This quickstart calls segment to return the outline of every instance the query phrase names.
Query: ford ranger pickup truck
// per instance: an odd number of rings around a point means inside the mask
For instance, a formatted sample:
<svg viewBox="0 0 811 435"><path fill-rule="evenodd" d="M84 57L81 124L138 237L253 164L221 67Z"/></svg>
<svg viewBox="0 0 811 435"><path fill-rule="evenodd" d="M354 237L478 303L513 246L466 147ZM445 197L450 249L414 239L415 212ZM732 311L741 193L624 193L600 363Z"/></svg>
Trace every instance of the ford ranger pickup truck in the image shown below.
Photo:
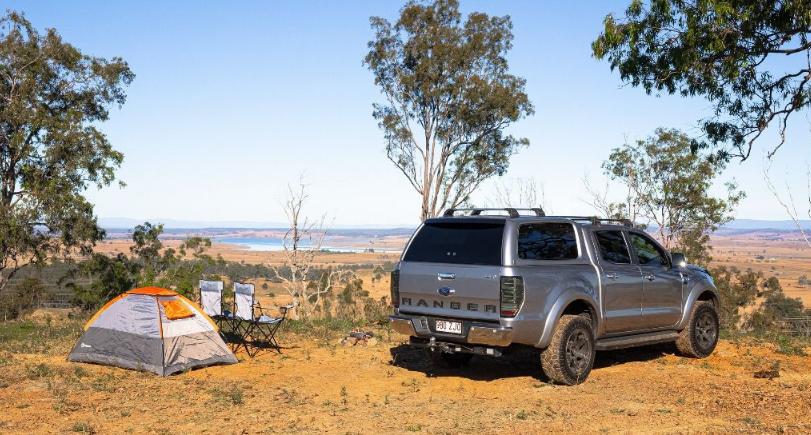
<svg viewBox="0 0 811 435"><path fill-rule="evenodd" d="M682 354L703 359L714 350L719 337L718 294L712 278L705 269L687 264L683 254L667 252L658 242L628 221L566 216L545 216L541 209L524 209L532 212L524 215L514 208L499 209L451 209L442 216L425 220L411 237L391 278L391 297L395 310L390 319L393 330L411 337L411 344L425 347L435 363L455 367L466 364L474 354L497 356L522 345L540 349L540 367L552 382L568 385L582 383L591 371L597 350L611 350L673 341ZM493 214L497 210L505 215Z"/></svg>

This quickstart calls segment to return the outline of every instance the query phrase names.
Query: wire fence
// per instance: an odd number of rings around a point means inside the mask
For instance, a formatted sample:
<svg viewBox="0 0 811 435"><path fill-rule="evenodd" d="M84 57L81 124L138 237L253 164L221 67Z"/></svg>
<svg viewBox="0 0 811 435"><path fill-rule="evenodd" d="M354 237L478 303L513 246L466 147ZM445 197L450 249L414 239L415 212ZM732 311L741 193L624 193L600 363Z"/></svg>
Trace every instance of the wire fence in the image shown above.
<svg viewBox="0 0 811 435"><path fill-rule="evenodd" d="M45 295L45 297L41 298L39 302L39 308L69 308L73 306L72 299L73 301L73 293L60 292L62 293L49 293Z"/></svg>
<svg viewBox="0 0 811 435"><path fill-rule="evenodd" d="M782 334L801 337L811 337L811 316L805 316L801 317L787 317L777 321L777 326Z"/></svg>

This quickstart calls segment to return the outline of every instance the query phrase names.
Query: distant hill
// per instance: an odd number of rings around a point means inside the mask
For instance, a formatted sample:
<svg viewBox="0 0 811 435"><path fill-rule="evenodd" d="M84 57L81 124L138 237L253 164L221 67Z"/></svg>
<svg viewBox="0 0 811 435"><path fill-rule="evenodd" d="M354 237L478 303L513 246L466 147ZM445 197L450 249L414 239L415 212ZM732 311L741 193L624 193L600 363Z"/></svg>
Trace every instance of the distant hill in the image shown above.
<svg viewBox="0 0 811 435"><path fill-rule="evenodd" d="M156 224L163 223L166 230L181 229L185 230L196 229L280 229L287 228L287 222L257 221L210 221L202 220L198 221L161 218L140 219L116 217L110 218L99 218L99 225L106 229L127 230L132 228L147 221ZM410 225L406 224L385 225L375 224L360 224L358 225L337 225L333 229L352 230L369 230L374 229L383 230L409 228L412 232L417 226L417 224Z"/></svg>
<svg viewBox="0 0 811 435"><path fill-rule="evenodd" d="M282 222L233 221L204 221L182 220L162 218L139 219L115 217L110 218L99 218L99 224L102 228L109 229L130 229L147 221L155 224L162 223L168 229L191 229L214 228L249 228L253 229L264 228L282 228L287 225Z"/></svg>
<svg viewBox="0 0 811 435"><path fill-rule="evenodd" d="M794 221L790 220L767 220L745 219L736 219L723 227L724 230L766 230L789 231L796 231L797 227ZM801 227L805 230L811 230L811 220L801 220L800 223Z"/></svg>
<svg viewBox="0 0 811 435"><path fill-rule="evenodd" d="M99 218L100 227L110 230L128 230L145 221L164 224L168 234L179 230L219 230L217 232L224 230L251 229L260 230L285 229L287 224L283 222L235 221L199 221L157 218L147 219L119 218ZM724 231L750 231L763 230L786 231L796 231L796 227L793 221L789 220L736 219L720 229ZM398 234L404 231L410 234L418 225L387 225L359 224L337 226L331 230L339 230L343 233L350 233L354 232L365 233L370 232L388 234ZM802 229L811 231L811 220L801 220Z"/></svg>

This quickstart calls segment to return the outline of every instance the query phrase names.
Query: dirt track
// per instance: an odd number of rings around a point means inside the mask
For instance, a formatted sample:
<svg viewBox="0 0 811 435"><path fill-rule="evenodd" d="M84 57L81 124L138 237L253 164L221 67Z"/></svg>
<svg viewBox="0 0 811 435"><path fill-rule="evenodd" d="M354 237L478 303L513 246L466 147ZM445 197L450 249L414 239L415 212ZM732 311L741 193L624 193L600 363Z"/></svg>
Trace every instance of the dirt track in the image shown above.
<svg viewBox="0 0 811 435"><path fill-rule="evenodd" d="M302 432L375 433L540 432L675 433L737 431L811 433L811 357L779 355L766 345L747 345L723 341L714 355L704 361L676 357L669 346L598 354L597 366L586 383L576 387L552 386L537 378L533 354L516 355L502 360L474 358L470 367L459 370L434 370L415 350L402 344L399 336L384 337L374 346L341 347L334 340L318 342L286 334L281 340L286 347L283 354L267 353L251 359L240 353L241 364L203 369L167 378L108 367L69 363L63 360L71 342L49 349L46 355L2 352L0 358L6 365L0 369L0 433L61 433L81 430L100 433L247 433ZM780 377L772 380L753 378L753 372L779 364Z"/></svg>

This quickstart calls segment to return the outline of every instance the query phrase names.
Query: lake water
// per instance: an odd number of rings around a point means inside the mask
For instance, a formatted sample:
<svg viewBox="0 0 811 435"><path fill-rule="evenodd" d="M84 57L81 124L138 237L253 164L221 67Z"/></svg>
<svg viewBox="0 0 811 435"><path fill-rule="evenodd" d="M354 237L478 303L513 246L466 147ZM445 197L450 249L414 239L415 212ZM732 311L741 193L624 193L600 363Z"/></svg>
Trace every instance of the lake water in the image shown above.
<svg viewBox="0 0 811 435"><path fill-rule="evenodd" d="M284 249L283 240L278 238L242 237L225 237L223 238L214 238L213 242L237 245L246 249L257 251L281 251ZM330 252L355 253L366 252L368 248L340 246L330 246L322 243L321 250ZM375 248L375 252L388 252L393 250ZM302 249L306 249L309 247L305 244L301 244Z"/></svg>

